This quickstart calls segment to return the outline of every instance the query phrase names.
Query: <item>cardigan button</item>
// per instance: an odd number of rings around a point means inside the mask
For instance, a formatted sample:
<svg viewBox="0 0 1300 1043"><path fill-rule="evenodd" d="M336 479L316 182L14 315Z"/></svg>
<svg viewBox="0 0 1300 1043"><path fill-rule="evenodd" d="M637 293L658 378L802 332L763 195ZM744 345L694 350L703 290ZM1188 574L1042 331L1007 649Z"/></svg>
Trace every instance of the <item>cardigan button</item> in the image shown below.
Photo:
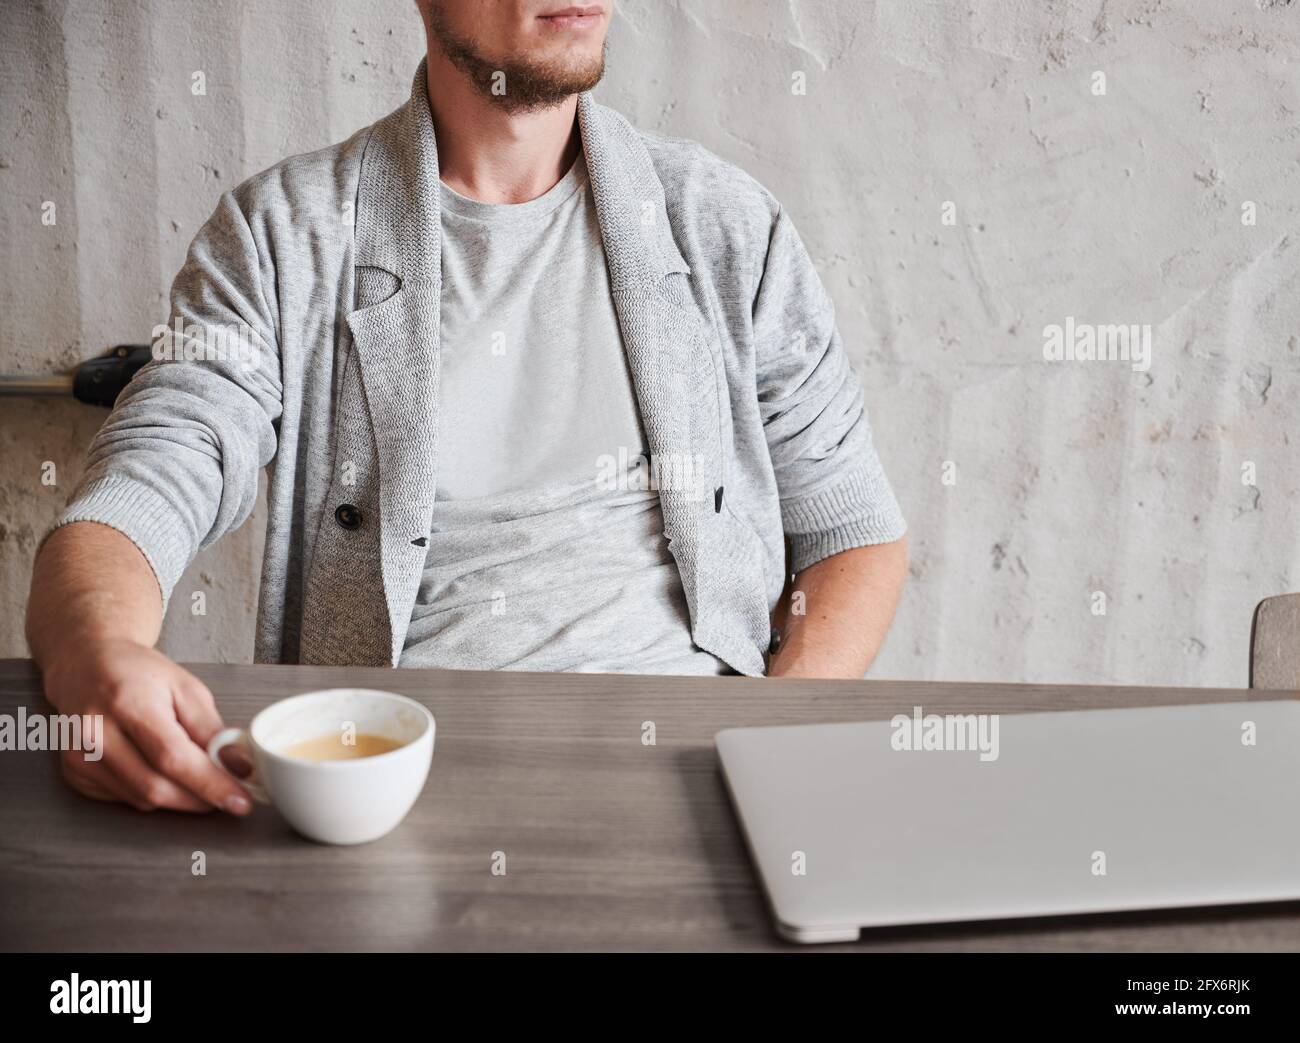
<svg viewBox="0 0 1300 1043"><path fill-rule="evenodd" d="M770 637L768 649L769 655L774 655L779 652L782 642L782 635L778 630L772 629L770 633Z"/></svg>
<svg viewBox="0 0 1300 1043"><path fill-rule="evenodd" d="M362 513L354 504L340 504L335 511L335 517L338 524L346 530L353 531L359 528L362 522Z"/></svg>

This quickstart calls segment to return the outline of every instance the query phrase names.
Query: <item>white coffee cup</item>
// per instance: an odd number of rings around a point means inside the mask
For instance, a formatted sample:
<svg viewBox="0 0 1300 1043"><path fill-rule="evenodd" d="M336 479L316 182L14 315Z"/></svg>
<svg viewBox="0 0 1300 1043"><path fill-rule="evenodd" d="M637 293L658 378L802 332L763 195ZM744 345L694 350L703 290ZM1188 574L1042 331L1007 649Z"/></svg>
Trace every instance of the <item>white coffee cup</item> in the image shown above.
<svg viewBox="0 0 1300 1043"><path fill-rule="evenodd" d="M436 729L435 717L417 701L394 693L361 689L335 689L302 694L278 701L257 714L247 729L227 728L212 738L207 751L214 763L225 769L218 753L227 746L236 745L247 751L255 767L251 777L239 780L259 802L273 805L293 827L310 839L329 844L358 844L381 838L401 822L421 792L430 768ZM287 755L284 751L295 744L331 735L343 736L350 727L355 735L377 735L403 744L390 751L357 759L311 760Z"/></svg>

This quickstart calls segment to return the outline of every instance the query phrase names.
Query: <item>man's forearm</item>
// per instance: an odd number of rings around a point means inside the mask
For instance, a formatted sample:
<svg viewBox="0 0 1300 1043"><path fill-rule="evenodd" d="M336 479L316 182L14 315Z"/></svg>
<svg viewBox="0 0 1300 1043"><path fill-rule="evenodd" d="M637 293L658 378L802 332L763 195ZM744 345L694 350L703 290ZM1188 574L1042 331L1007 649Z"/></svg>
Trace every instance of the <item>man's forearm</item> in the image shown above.
<svg viewBox="0 0 1300 1043"><path fill-rule="evenodd" d="M161 594L154 572L138 548L125 536L110 527L93 522L75 522L57 529L44 543L35 562L27 618L27 636L34 658L44 670L55 657L88 642L121 639L151 647L158 639L162 620Z"/></svg>
<svg viewBox="0 0 1300 1043"><path fill-rule="evenodd" d="M768 677L861 678L874 659L889 628L907 576L906 538L887 544L857 548L828 557L796 575L787 608L778 614L777 625L783 633L780 649L769 663Z"/></svg>

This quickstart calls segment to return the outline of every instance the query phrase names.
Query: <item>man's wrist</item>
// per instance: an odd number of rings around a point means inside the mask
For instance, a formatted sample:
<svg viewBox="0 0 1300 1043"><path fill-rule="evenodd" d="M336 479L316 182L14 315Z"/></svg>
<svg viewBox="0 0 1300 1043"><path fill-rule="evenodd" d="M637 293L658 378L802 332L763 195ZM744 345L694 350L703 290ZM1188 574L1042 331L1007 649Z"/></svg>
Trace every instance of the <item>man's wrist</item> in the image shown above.
<svg viewBox="0 0 1300 1043"><path fill-rule="evenodd" d="M32 655L43 671L65 661L84 658L98 647L114 643L128 643L151 647L155 640L149 623L135 620L111 591L88 591L71 596L65 610L57 618L49 619L30 629L28 637Z"/></svg>
<svg viewBox="0 0 1300 1043"><path fill-rule="evenodd" d="M793 632L784 636L779 651L769 659L767 676L772 678L837 679L861 679L865 673L866 667L854 653L831 647L825 642L818 643L805 640L800 628L791 628Z"/></svg>

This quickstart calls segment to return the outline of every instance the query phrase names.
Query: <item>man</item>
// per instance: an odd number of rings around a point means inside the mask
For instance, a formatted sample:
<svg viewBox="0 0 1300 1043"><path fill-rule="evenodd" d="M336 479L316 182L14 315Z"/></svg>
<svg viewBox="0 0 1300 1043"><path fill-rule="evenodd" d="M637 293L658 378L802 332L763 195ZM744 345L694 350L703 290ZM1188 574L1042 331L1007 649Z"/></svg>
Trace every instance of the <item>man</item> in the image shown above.
<svg viewBox="0 0 1300 1043"><path fill-rule="evenodd" d="M905 575L904 523L872 445L861 394L835 330L831 305L785 211L753 180L694 144L640 134L586 93L600 80L611 0L566 7L556 0L420 0L429 45L408 104L340 145L285 161L224 195L172 287L172 321L95 440L86 476L36 561L27 632L51 702L62 711L105 715L102 761L64 760L67 780L84 795L151 808L248 812L247 793L205 758L203 745L223 725L207 688L154 649L168 596L195 553L247 519L266 466L269 516L255 651L258 661L520 669L861 677L889 626ZM792 571L794 609L775 634L769 617Z"/></svg>

